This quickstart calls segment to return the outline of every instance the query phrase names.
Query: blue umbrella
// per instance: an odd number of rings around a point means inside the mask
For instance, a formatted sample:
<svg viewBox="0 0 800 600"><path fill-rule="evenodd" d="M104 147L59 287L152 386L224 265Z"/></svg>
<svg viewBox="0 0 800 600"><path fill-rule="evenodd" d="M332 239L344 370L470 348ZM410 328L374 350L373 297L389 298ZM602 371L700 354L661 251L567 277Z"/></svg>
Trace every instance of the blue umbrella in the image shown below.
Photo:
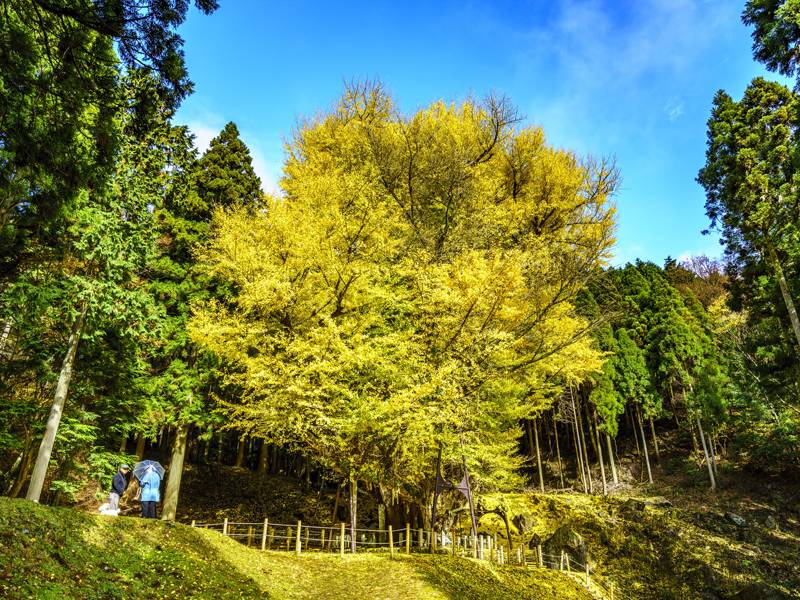
<svg viewBox="0 0 800 600"><path fill-rule="evenodd" d="M144 474L151 470L155 470L158 474L159 478L163 479L165 470L159 462L150 460L145 460L135 464L133 471L134 476L141 481L144 475Z"/></svg>

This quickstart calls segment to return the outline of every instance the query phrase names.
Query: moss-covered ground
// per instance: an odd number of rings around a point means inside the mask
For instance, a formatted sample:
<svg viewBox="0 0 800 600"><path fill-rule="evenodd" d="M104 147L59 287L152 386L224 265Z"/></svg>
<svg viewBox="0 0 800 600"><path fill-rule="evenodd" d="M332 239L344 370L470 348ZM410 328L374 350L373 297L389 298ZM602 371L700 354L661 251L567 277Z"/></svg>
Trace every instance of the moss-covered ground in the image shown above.
<svg viewBox="0 0 800 600"><path fill-rule="evenodd" d="M122 517L115 518L89 514L72 509L43 507L25 501L0 498L0 598L70 599L153 598L229 598L478 599L526 599L589 598L579 586L558 573L509 567L499 568L484 562L446 556L401 556L391 559L385 555L366 554L346 557L310 553L299 558L290 554L250 549L219 534L182 525Z"/></svg>
<svg viewBox="0 0 800 600"><path fill-rule="evenodd" d="M768 600L782 598L800 598L800 523L792 511L772 512L755 500L736 496L716 497L705 491L693 498L685 495L680 501L671 502L662 497L622 495L606 497L577 494L523 494L499 496L488 501L505 507L512 520L512 534L532 543L545 542L560 528L562 539L570 538L573 531L583 540L594 573L630 597L659 600L721 599L730 598ZM493 514L482 520L483 527L503 535L504 526Z"/></svg>

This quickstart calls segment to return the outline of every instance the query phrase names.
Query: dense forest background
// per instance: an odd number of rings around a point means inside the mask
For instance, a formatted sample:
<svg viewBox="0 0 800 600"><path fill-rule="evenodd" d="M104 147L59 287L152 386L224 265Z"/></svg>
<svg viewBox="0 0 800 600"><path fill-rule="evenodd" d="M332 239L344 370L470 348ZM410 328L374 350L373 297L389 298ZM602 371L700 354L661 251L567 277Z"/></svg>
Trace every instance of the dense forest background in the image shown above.
<svg viewBox="0 0 800 600"><path fill-rule="evenodd" d="M349 490L349 519L357 520L359 486L399 517L429 527L435 483L434 461L441 447L446 474L459 479L463 455L477 496L525 489L573 489L596 494L656 480L676 467L701 476L710 490L733 484L739 471L779 482L800 472L800 324L795 303L800 293L800 209L797 190L800 112L797 92L778 83L756 78L739 101L720 90L709 119L707 160L697 178L706 191L710 228L722 236L725 257L608 267L614 247L614 195L622 179L613 163L550 147L540 128L525 125L506 97L431 106L403 115L380 82L349 84L333 109L302 125L288 142L280 196L265 195L235 123L228 123L201 156L187 127L172 122L176 107L191 90L176 29L186 16L187 2L3 0L0 11L0 493L56 504L76 503L104 488L120 463L156 456L170 465L162 516L178 516L182 464L228 464ZM769 69L795 77L800 3L750 0L743 19L753 27L754 53ZM196 0L196 7L211 14L217 2Z"/></svg>

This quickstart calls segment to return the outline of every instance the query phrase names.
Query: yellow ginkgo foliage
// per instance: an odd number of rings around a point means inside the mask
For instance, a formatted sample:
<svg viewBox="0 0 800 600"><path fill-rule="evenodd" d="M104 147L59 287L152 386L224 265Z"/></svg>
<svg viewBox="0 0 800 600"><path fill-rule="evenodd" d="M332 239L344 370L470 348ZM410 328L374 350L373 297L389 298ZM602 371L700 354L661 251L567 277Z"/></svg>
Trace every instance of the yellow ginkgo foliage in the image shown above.
<svg viewBox="0 0 800 600"><path fill-rule="evenodd" d="M611 198L619 181L614 166L549 147L540 128L521 128L508 102L494 99L457 105L438 102L410 116L399 115L381 86L365 85L348 89L335 110L302 127L287 148L281 197L275 197L260 213L227 212L216 215L216 237L203 258L208 269L234 289L231 301L198 306L191 327L192 338L233 365L229 383L242 390L241 401L226 407L233 426L298 449L342 477L382 486L384 493L423 505L432 491L432 462L440 442L448 459L466 454L477 487L501 489L518 485L516 447L519 420L542 408L564 382L580 380L601 367L602 359L585 336L590 324L575 314L571 301L604 263L613 244L614 214Z"/></svg>

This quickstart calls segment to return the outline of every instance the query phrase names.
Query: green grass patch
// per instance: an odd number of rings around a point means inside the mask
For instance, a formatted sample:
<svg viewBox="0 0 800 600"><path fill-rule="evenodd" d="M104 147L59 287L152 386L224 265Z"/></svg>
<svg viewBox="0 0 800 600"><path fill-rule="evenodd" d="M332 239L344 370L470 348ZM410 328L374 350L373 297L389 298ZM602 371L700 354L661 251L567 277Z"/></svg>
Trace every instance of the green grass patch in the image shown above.
<svg viewBox="0 0 800 600"><path fill-rule="evenodd" d="M287 599L320 598L383 599L502 599L589 598L581 588L558 573L527 570L511 567L499 568L484 562L447 556L401 555L393 559L381 554L364 554L340 558L334 554L307 553L301 557L279 552L259 552L213 532L157 521L87 514L70 509L39 506L26 501L0 498L0 597L48 599L181 598L264 598Z"/></svg>

